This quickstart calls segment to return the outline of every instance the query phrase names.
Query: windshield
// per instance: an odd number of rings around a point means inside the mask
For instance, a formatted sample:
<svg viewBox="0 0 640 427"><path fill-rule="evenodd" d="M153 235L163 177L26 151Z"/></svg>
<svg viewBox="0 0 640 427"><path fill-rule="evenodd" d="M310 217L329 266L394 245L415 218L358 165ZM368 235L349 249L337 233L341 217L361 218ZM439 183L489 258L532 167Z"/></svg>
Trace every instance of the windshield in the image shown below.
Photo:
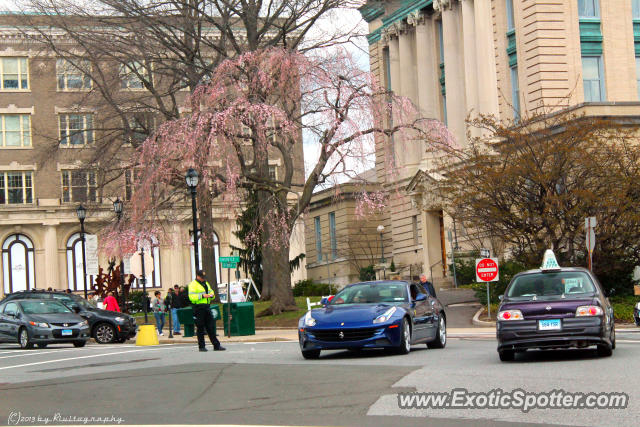
<svg viewBox="0 0 640 427"><path fill-rule="evenodd" d="M84 307L89 307L89 303L85 300L82 298L63 295L53 295L53 299L63 303L65 305L70 308L74 306L74 305L78 305Z"/></svg>
<svg viewBox="0 0 640 427"><path fill-rule="evenodd" d="M25 301L20 303L21 306L25 314L39 314L62 313L71 313L71 310L64 305L56 301L52 301L39 300L35 301Z"/></svg>
<svg viewBox="0 0 640 427"><path fill-rule="evenodd" d="M507 297L513 298L522 297L558 296L563 295L567 297L574 296L583 296L586 294L593 294L595 291L595 287L589 276L584 272L555 272L553 273L539 273L523 275L514 279L507 292Z"/></svg>
<svg viewBox="0 0 640 427"><path fill-rule="evenodd" d="M373 303L396 303L405 302L408 300L406 284L401 282L393 282L381 283L379 282L374 284L366 283L353 285L345 288L336 295L331 301L330 305L352 304Z"/></svg>

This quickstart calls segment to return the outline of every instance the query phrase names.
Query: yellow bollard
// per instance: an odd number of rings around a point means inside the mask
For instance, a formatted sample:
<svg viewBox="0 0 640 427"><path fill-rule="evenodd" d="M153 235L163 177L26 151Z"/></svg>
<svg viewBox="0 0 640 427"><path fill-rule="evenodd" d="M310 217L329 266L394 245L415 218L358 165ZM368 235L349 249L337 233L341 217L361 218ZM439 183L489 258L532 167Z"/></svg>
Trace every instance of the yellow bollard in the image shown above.
<svg viewBox="0 0 640 427"><path fill-rule="evenodd" d="M159 345L158 337L155 326L150 324L140 325L139 327L136 339L136 346L146 346Z"/></svg>

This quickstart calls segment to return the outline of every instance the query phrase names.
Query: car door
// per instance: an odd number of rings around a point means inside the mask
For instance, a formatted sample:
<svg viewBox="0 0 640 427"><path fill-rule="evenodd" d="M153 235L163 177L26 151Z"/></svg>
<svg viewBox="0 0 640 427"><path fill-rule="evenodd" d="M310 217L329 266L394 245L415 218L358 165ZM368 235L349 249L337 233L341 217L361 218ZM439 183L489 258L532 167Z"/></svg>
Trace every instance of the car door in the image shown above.
<svg viewBox="0 0 640 427"><path fill-rule="evenodd" d="M7 304L4 304L0 305L0 342L5 342L7 339L6 333L7 327L4 317L4 313L3 312L6 305Z"/></svg>
<svg viewBox="0 0 640 427"><path fill-rule="evenodd" d="M424 295L416 284L411 284L409 288L410 292L411 306L414 316L414 321L413 340L423 340L428 336L427 325L428 319L431 313L427 298L421 299L426 296ZM419 295L423 295L420 298Z"/></svg>
<svg viewBox="0 0 640 427"><path fill-rule="evenodd" d="M439 321L437 309L437 299L429 291L429 290L420 284L418 284L418 289L422 292L428 296L425 302L428 307L425 322L425 330L427 338L434 338L437 331L438 321Z"/></svg>
<svg viewBox="0 0 640 427"><path fill-rule="evenodd" d="M3 312L3 320L5 339L12 342L17 341L18 337L19 321L18 315L20 312L17 303L13 302L7 303Z"/></svg>

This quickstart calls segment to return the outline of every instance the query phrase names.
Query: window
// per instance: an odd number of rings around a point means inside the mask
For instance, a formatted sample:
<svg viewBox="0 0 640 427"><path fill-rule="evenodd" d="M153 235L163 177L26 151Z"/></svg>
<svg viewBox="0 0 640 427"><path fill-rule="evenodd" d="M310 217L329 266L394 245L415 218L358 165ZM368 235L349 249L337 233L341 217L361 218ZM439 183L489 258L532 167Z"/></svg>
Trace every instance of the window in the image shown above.
<svg viewBox="0 0 640 427"><path fill-rule="evenodd" d="M506 0L506 7L507 27L507 31L510 31L515 29L513 0Z"/></svg>
<svg viewBox="0 0 640 427"><path fill-rule="evenodd" d="M75 147L88 145L94 143L93 114L59 114L59 121L60 145L64 147Z"/></svg>
<svg viewBox="0 0 640 427"><path fill-rule="evenodd" d="M632 19L636 20L640 20L640 0L632 0Z"/></svg>
<svg viewBox="0 0 640 427"><path fill-rule="evenodd" d="M34 246L31 240L26 236L22 234L13 234L4 241L2 247L2 259L4 283L4 291L5 295L12 292L35 288L35 261Z"/></svg>
<svg viewBox="0 0 640 427"><path fill-rule="evenodd" d="M75 291L80 291L85 289L83 282L83 275L84 277L82 250L82 242L80 233L74 233L67 241L66 249L67 257L67 269L68 289ZM86 288L91 290L91 285L93 281L93 276L87 274L86 281ZM85 233L85 246L86 244L86 237L89 233Z"/></svg>
<svg viewBox="0 0 640 427"><path fill-rule="evenodd" d="M518 72L518 68L519 67L515 66L510 68L511 80L511 85L512 93L511 91L512 99L512 104L514 111L514 117L517 121L520 116L520 106L519 91Z"/></svg>
<svg viewBox="0 0 640 427"><path fill-rule="evenodd" d="M96 182L95 171L71 170L62 171L62 202L96 202L97 198Z"/></svg>
<svg viewBox="0 0 640 427"><path fill-rule="evenodd" d="M602 57L582 57L583 78L584 90L584 98L585 102L597 102L605 100L605 95L602 62Z"/></svg>
<svg viewBox="0 0 640 427"><path fill-rule="evenodd" d="M218 235L214 231L213 235L214 263L216 267L216 278L215 283L219 284L222 282L221 277L221 269L219 260L220 252L220 245ZM190 256L191 274L192 280L195 280L195 272L194 268L195 264L195 260L193 240L193 233L191 233L190 242ZM201 269L203 265L202 260L203 256L201 240L199 237L198 242L198 251L199 265ZM210 275L208 279L211 285L215 284L213 279Z"/></svg>
<svg viewBox="0 0 640 427"><path fill-rule="evenodd" d="M580 18L599 18L599 0L578 0L578 10Z"/></svg>
<svg viewBox="0 0 640 427"><path fill-rule="evenodd" d="M337 257L337 248L336 231L335 216L335 212L331 212L329 215L330 240L331 252L331 257L334 261Z"/></svg>
<svg viewBox="0 0 640 427"><path fill-rule="evenodd" d="M0 172L0 205L17 204L24 204L33 203L33 193L32 172Z"/></svg>
<svg viewBox="0 0 640 427"><path fill-rule="evenodd" d="M385 70L386 88L389 92L390 91L392 90L391 81L391 72L390 57L390 53L388 48L383 49L383 58Z"/></svg>
<svg viewBox="0 0 640 427"><path fill-rule="evenodd" d="M31 126L30 115L5 114L7 115L0 115L0 124L2 132L2 137L0 143L0 147L5 148L12 148L10 147L20 148L31 147Z"/></svg>
<svg viewBox="0 0 640 427"><path fill-rule="evenodd" d="M270 165L268 166L269 168L268 173L269 175L269 179L273 181L277 180L277 166L275 165Z"/></svg>
<svg viewBox="0 0 640 427"><path fill-rule="evenodd" d="M321 232L320 217L315 217L315 234L316 244L317 260L318 262L322 261L322 237Z"/></svg>
<svg viewBox="0 0 640 427"><path fill-rule="evenodd" d="M154 117L149 113L135 113L137 114L132 114L127 117L128 131L124 131L129 133L126 136L126 142L135 146L139 146L146 140L148 136L152 134L154 129Z"/></svg>
<svg viewBox="0 0 640 427"><path fill-rule="evenodd" d="M27 58L9 57L5 57L0 60L1 87L2 90L25 90L29 89L28 84L28 62Z"/></svg>
<svg viewBox="0 0 640 427"><path fill-rule="evenodd" d="M3 313L6 315L8 315L15 316L18 312L18 308L17 303L11 303L11 302L6 305L6 306Z"/></svg>
<svg viewBox="0 0 640 427"><path fill-rule="evenodd" d="M144 84L142 79L148 79L149 76L146 67L140 62L135 61L121 66L120 70L121 84L121 88L126 89L144 89Z"/></svg>
<svg viewBox="0 0 640 427"><path fill-rule="evenodd" d="M60 90L77 90L92 89L92 83L90 77L81 70L91 70L89 62L85 60L81 60L76 64L73 63L65 59L58 59L56 63L57 89Z"/></svg>
<svg viewBox="0 0 640 427"><path fill-rule="evenodd" d="M418 227L418 217L419 216L416 215L412 216L412 226L413 238L414 246L416 246L419 244Z"/></svg>

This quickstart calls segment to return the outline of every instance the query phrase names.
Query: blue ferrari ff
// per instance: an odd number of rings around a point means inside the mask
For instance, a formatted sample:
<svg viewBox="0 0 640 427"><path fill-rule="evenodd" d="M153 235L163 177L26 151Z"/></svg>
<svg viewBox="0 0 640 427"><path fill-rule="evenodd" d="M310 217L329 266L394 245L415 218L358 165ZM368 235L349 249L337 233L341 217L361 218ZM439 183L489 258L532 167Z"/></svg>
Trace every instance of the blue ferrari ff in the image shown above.
<svg viewBox="0 0 640 427"><path fill-rule="evenodd" d="M319 358L321 350L337 349L390 348L401 354L408 354L412 344L426 343L429 348L444 348L446 344L446 317L443 305L419 284L402 281L375 281L351 284L345 287L321 308L308 311L299 321L299 341L302 354L305 359Z"/></svg>

